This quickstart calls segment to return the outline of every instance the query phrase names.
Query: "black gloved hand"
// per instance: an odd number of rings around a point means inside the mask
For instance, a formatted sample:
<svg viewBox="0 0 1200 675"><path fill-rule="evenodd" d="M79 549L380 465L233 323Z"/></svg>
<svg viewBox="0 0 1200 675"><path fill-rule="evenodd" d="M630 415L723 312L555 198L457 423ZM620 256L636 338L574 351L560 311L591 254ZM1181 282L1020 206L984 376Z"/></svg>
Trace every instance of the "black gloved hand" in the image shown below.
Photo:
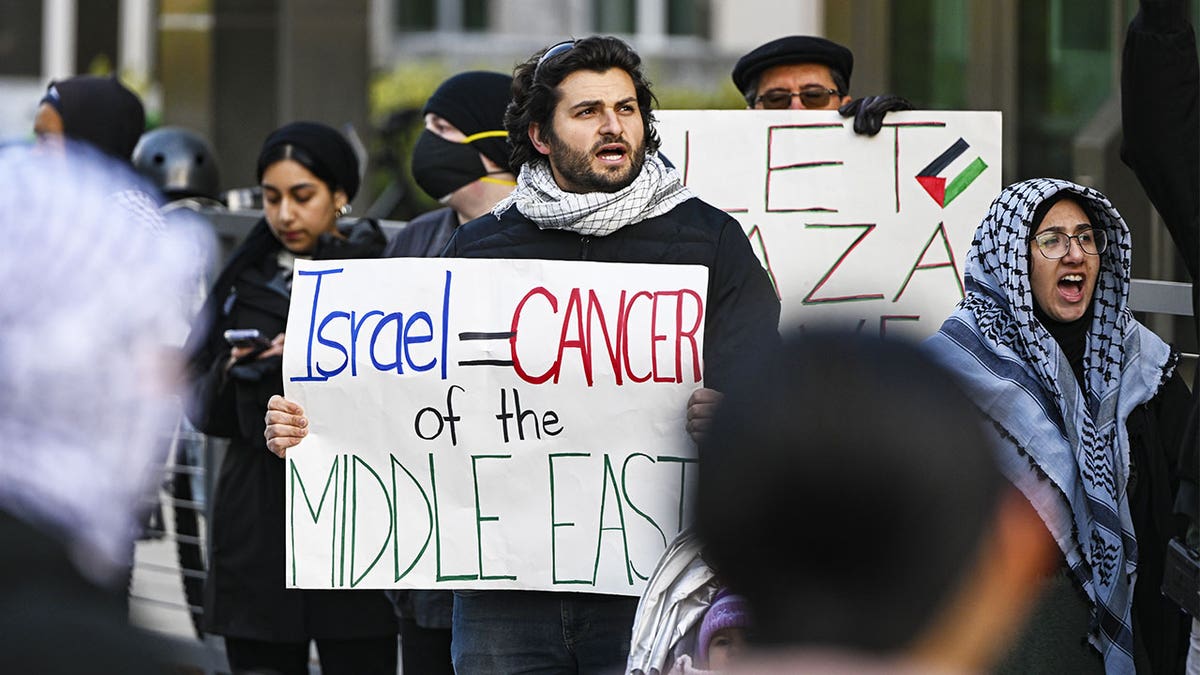
<svg viewBox="0 0 1200 675"><path fill-rule="evenodd" d="M842 117L855 117L853 128L855 133L875 136L881 129L884 116L887 112L909 110L913 109L912 104L905 98L893 95L881 95L877 96L868 96L853 100L840 107L838 111Z"/></svg>

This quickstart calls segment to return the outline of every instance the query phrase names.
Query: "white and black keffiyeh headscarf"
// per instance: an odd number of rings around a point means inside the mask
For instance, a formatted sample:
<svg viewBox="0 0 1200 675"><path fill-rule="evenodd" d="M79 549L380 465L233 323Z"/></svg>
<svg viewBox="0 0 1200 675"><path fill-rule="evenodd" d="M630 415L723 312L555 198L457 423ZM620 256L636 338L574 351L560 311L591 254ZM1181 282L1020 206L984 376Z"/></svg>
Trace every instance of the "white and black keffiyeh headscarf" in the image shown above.
<svg viewBox="0 0 1200 675"><path fill-rule="evenodd" d="M161 218L141 201L149 188L124 165L77 144L60 153L17 146L0 148L0 228L5 234L0 259L0 363L0 511L60 536L82 574L106 584L128 566L146 491L159 483L167 449L164 439L178 419L178 374L164 339L179 321L181 298L190 297L208 264L209 232L183 222L164 229Z"/></svg>
<svg viewBox="0 0 1200 675"><path fill-rule="evenodd" d="M563 190L557 185L547 162L527 163L521 167L515 190L495 206L492 212L498 218L513 205L541 229L561 229L591 236L606 236L625 226L666 213L682 202L693 197L694 193L684 185L678 172L664 163L657 153L648 153L641 172L631 184L615 192L572 193Z"/></svg>
<svg viewBox="0 0 1200 675"><path fill-rule="evenodd" d="M1089 642L1102 653L1107 673L1134 673L1131 607L1139 553L1129 506L1130 449L1126 421L1132 410L1154 397L1174 369L1177 358L1168 345L1135 320L1127 305L1130 271L1130 236L1126 225L1111 203L1099 192L1062 180L1034 179L1007 187L994 202L976 233L965 268L966 297L927 344L935 359L959 374L961 383L978 408L992 421L1002 470L1034 505L1063 552L1070 569L1094 605ZM1087 333L1082 390L1059 344L1035 316L1029 273L1031 222L1039 204L1062 190L1075 194L1094 220L1093 226L1106 230L1110 244L1102 254L1093 303L1093 319Z"/></svg>

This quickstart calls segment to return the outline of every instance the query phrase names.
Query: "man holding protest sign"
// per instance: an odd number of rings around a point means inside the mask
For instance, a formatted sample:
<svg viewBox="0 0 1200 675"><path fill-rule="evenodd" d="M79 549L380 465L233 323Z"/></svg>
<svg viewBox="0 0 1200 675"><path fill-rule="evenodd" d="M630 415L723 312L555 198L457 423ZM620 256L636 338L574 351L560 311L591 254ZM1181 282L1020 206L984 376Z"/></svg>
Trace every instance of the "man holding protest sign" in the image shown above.
<svg viewBox="0 0 1200 675"><path fill-rule="evenodd" d="M854 132L874 136L881 130L883 117L889 111L909 110L913 107L906 99L892 95L870 96L853 100L849 94L850 77L853 69L853 54L848 48L821 37L796 35L783 37L761 45L739 59L732 73L732 80L746 100L748 109L781 109L838 110L843 117L854 117Z"/></svg>
<svg viewBox="0 0 1200 675"><path fill-rule="evenodd" d="M689 432L702 432L717 391L736 379L746 358L764 352L777 341L779 302L738 221L695 197L676 172L661 160L651 111L654 98L641 70L641 58L624 42L610 37L593 37L556 44L517 67L505 123L513 148L512 167L519 172L517 189L491 213L458 228L444 255L473 258L525 258L703 265L709 273L703 351L705 385L689 403ZM578 593L519 591L473 591L455 593L453 660L457 672L522 672L551 669L561 672L607 672L621 669L627 653L637 598ZM281 456L305 435L302 409L276 397L268 413L267 446Z"/></svg>
<svg viewBox="0 0 1200 675"><path fill-rule="evenodd" d="M720 390L737 376L739 363L777 341L778 299L736 220L695 197L657 153L658 138L652 124L653 94L641 70L640 57L622 41L607 37L594 37L557 43L518 67L505 123L513 146L512 166L519 171L517 190L489 215L465 225L448 244L447 255L467 257L532 258L705 265L709 272L704 360L706 385ZM536 666L526 657L533 638L552 623L555 634L576 634L575 644L538 645L538 665L565 668L568 672L621 667L627 652L636 599L579 594L484 592L456 597L453 653L456 668L465 672L512 672ZM689 404L689 431L702 431L709 397L696 395ZM500 607L510 617L518 607L522 627L500 624ZM586 616L600 614L584 629Z"/></svg>

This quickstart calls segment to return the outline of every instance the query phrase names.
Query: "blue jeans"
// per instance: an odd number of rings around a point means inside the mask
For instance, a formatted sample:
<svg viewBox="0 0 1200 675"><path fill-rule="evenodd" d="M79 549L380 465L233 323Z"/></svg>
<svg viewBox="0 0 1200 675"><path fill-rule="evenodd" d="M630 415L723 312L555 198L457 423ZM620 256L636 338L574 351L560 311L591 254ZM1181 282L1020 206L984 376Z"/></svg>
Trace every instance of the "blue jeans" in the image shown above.
<svg viewBox="0 0 1200 675"><path fill-rule="evenodd" d="M631 631L638 601L636 597L612 596L564 592L510 591L455 591L451 655L457 675L532 675L585 674L607 675L624 672L630 647Z"/></svg>

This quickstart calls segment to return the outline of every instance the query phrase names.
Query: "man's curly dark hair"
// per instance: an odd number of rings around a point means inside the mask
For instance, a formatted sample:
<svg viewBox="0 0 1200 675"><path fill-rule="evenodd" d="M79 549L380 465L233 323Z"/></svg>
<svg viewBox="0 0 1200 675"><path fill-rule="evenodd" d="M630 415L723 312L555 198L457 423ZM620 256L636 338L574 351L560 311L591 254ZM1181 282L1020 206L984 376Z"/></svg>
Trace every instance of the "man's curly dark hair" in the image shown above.
<svg viewBox="0 0 1200 675"><path fill-rule="evenodd" d="M547 160L533 145L528 133L531 124L537 123L545 134L548 130L553 137L552 121L555 108L561 97L557 86L569 75L580 70L589 70L600 73L616 67L624 70L633 80L637 100L644 126L646 151L650 153L658 150L660 141L654 126L653 106L657 103L649 82L641 70L641 58L628 44L618 38L607 36L592 36L575 41L570 49L554 55L538 67L542 56L553 46L540 50L528 60L515 68L512 88L512 98L507 107L504 121L511 149L510 167L514 173L519 173L521 166L530 162Z"/></svg>

